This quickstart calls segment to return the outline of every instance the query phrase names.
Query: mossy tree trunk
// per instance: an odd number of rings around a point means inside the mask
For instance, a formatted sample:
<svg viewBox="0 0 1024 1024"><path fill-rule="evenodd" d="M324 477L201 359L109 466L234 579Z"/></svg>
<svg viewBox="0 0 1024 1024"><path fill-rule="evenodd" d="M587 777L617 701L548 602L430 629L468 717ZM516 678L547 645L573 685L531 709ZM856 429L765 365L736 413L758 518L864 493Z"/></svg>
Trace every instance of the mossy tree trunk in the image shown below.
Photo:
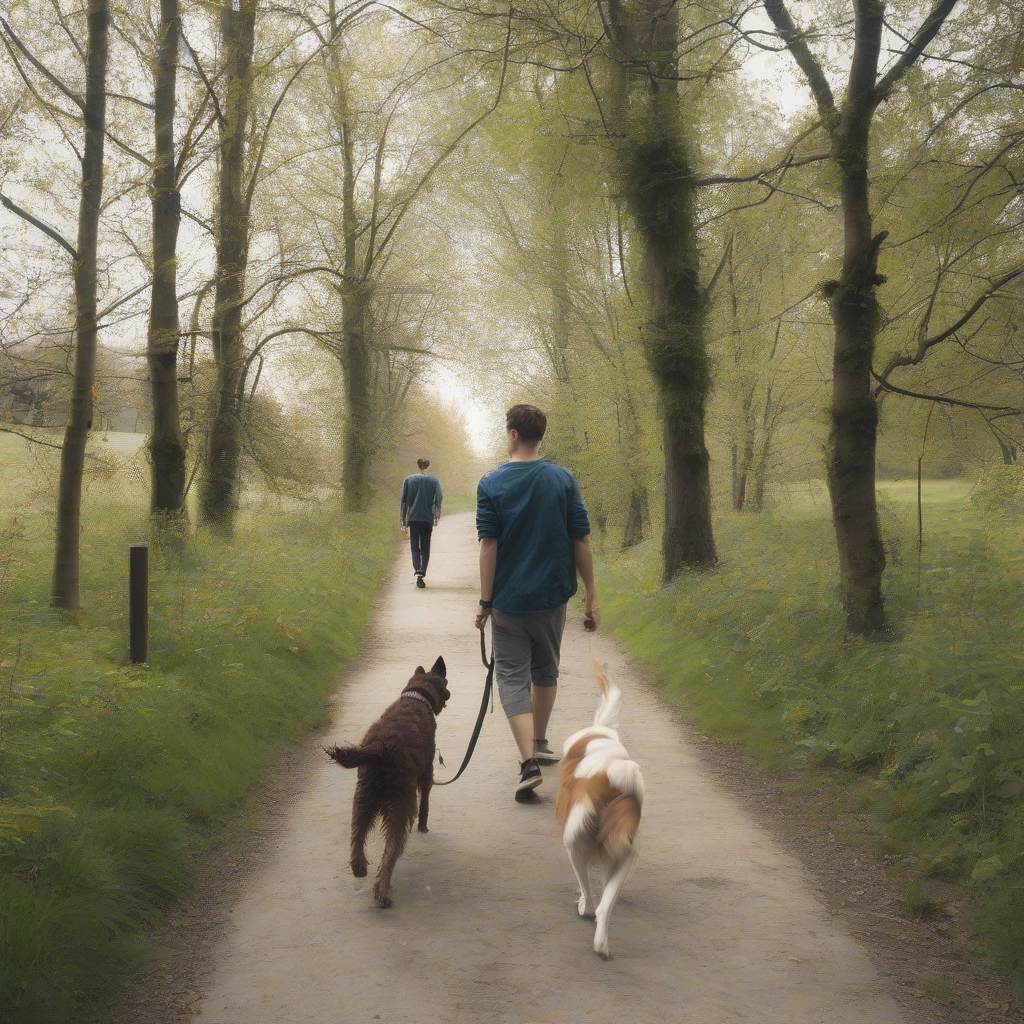
<svg viewBox="0 0 1024 1024"><path fill-rule="evenodd" d="M177 242L180 220L180 194L177 188L175 161L174 124L179 35L181 31L178 0L161 0L161 16L154 69L154 112L155 152L151 191L154 276L152 286L147 355L151 382L153 418L149 448L151 459L151 513L174 516L181 512L185 485L186 450L180 423L177 365L180 331L177 290Z"/></svg>
<svg viewBox="0 0 1024 1024"><path fill-rule="evenodd" d="M89 0L87 16L86 83L83 111L85 128L76 252L73 274L76 310L74 366L69 415L61 454L56 523L55 549L50 598L52 607L77 611L80 602L79 569L82 491L86 443L92 426L98 329L97 308L97 250L103 186L103 162L106 119L106 83L108 63L110 10L108 0Z"/></svg>
<svg viewBox="0 0 1024 1024"><path fill-rule="evenodd" d="M700 257L696 224L695 178L683 124L676 58L679 6L666 0L644 0L628 6L608 2L603 12L614 46L611 94L622 192L642 247L642 262L652 314L643 334L645 353L658 388L663 426L665 503L662 568L664 582L673 580L683 568L709 568L717 562L711 518L710 460L705 441L705 406L711 383L705 332L707 299L700 282Z"/></svg>
<svg viewBox="0 0 1024 1024"><path fill-rule="evenodd" d="M222 15L222 44L225 64L223 74L224 92L221 104L215 301L211 329L212 346L217 372L213 410L207 446L205 473L201 486L199 504L201 521L215 533L231 537L237 509L242 430L238 386L244 357L242 327L249 235L249 203L246 172L247 132L252 84L252 62L255 32L256 0L242 0L224 7Z"/></svg>

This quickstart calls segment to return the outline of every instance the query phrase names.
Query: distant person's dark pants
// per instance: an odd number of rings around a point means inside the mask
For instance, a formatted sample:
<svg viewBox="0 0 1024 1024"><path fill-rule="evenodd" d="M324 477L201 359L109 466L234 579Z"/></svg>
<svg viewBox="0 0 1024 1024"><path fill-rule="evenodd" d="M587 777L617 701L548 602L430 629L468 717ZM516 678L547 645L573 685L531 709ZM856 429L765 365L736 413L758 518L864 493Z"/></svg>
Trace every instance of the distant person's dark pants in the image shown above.
<svg viewBox="0 0 1024 1024"><path fill-rule="evenodd" d="M433 526L431 522L412 521L408 522L413 566L415 573L425 576L429 560L431 535Z"/></svg>

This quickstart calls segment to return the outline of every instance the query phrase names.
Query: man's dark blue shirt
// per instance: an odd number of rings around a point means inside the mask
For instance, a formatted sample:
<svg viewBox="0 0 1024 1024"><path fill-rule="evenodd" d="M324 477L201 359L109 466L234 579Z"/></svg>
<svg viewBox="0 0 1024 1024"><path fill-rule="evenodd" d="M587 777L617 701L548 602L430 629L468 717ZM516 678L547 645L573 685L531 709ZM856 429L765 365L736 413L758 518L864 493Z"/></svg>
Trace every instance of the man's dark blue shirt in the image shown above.
<svg viewBox="0 0 1024 1024"><path fill-rule="evenodd" d="M497 538L497 561L492 599L495 609L511 612L530 612L554 609L567 602L577 589L577 576L573 541L590 534L590 525L576 479L570 471L547 460L509 461L482 477L477 494L477 529L479 538Z"/></svg>
<svg viewBox="0 0 1024 1024"><path fill-rule="evenodd" d="M406 478L403 484L400 512L403 526L410 522L422 522L431 523L440 516L442 500L441 486L435 476L423 473L417 473Z"/></svg>

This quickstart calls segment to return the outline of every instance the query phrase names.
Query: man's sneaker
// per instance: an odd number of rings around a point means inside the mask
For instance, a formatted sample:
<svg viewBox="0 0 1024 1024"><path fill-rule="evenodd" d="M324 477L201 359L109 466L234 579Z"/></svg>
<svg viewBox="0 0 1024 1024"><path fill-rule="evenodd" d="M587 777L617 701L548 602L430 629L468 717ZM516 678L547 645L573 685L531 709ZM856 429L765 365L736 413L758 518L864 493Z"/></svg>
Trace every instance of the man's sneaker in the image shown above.
<svg viewBox="0 0 1024 1024"><path fill-rule="evenodd" d="M417 575L416 582L416 586L422 589L426 587L423 575Z"/></svg>
<svg viewBox="0 0 1024 1024"><path fill-rule="evenodd" d="M520 802L532 799L534 796L533 791L542 783L543 779L538 763L535 757L522 762L519 781L516 787L515 799Z"/></svg>
<svg viewBox="0 0 1024 1024"><path fill-rule="evenodd" d="M542 740L534 740L534 759L541 765L553 765L558 763L561 759L560 755L551 750L546 739Z"/></svg>

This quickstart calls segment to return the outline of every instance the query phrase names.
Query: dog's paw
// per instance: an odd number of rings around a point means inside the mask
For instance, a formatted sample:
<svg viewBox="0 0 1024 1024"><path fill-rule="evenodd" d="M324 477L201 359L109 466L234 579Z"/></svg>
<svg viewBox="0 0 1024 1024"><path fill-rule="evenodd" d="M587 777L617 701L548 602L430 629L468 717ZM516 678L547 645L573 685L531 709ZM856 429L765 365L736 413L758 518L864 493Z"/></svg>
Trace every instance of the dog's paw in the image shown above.
<svg viewBox="0 0 1024 1024"><path fill-rule="evenodd" d="M366 877L369 866L365 860L363 861L356 861L351 863L351 869L354 876L358 878Z"/></svg>
<svg viewBox="0 0 1024 1024"><path fill-rule="evenodd" d="M379 883L380 882L374 884L373 891L374 898L378 908L385 909L392 907L392 901L390 897L386 896L382 896Z"/></svg>
<svg viewBox="0 0 1024 1024"><path fill-rule="evenodd" d="M578 902L577 907L579 916L584 917L593 917L594 913L593 908L588 904L585 896L581 896Z"/></svg>
<svg viewBox="0 0 1024 1024"><path fill-rule="evenodd" d="M430 831L425 823L418 825L418 831L421 833L427 833Z"/></svg>

